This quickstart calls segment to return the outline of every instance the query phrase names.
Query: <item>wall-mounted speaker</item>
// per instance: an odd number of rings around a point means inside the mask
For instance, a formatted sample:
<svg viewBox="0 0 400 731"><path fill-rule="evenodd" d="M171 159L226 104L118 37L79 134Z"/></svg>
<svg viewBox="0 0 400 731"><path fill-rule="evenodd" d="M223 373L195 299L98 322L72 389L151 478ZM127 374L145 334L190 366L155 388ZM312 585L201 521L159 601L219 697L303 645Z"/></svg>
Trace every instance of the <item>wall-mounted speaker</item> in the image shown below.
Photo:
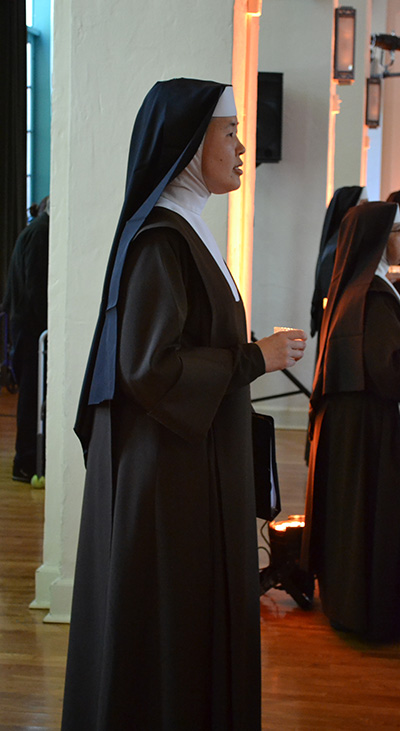
<svg viewBox="0 0 400 731"><path fill-rule="evenodd" d="M279 162L281 159L282 137L282 108L283 86L283 73L273 72L258 72L258 79L257 127L256 148L256 165L269 162Z"/></svg>

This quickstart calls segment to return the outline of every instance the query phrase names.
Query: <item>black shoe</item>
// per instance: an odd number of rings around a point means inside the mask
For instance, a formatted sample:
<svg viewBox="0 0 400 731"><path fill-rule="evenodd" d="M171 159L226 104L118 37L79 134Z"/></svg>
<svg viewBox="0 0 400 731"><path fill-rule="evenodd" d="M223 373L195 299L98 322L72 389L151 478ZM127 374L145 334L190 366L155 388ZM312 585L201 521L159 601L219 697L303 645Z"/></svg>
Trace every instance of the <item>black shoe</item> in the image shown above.
<svg viewBox="0 0 400 731"><path fill-rule="evenodd" d="M342 632L350 633L353 631L352 630L338 622L334 620L330 620L330 624L333 629L337 631Z"/></svg>
<svg viewBox="0 0 400 731"><path fill-rule="evenodd" d="M28 472L22 468L18 468L14 467L12 476L12 480L26 483L31 483L32 473Z"/></svg>

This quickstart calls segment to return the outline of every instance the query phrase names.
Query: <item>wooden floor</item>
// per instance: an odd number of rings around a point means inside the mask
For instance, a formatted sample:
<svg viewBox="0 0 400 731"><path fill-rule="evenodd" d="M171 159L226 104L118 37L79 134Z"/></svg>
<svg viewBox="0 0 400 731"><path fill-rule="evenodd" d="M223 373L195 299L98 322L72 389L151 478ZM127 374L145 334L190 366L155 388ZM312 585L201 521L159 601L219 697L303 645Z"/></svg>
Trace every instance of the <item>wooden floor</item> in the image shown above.
<svg viewBox="0 0 400 731"><path fill-rule="evenodd" d="M42 624L46 611L29 609L29 604L34 597L34 581L35 571L42 562L42 547L44 490L33 490L26 484L12 481L11 475L15 436L15 416L16 398L3 389L0 393L0 658L0 731L39 731L59 729L68 634L66 625Z"/></svg>
<svg viewBox="0 0 400 731"><path fill-rule="evenodd" d="M364 644L348 636L332 631L320 609L317 597L313 611L301 610L289 595L272 588L261 599L261 627L263 670L263 731L359 730L364 728L385 729L400 729L400 645L376 646ZM59 729L68 631L65 625L43 624L44 611L28 609L34 595L34 571L41 564L44 492L10 480L15 430L15 398L3 389L0 395L0 731L41 731ZM303 458L304 432L286 431L277 433L277 452L283 507L280 519L292 513L303 512L306 471Z"/></svg>

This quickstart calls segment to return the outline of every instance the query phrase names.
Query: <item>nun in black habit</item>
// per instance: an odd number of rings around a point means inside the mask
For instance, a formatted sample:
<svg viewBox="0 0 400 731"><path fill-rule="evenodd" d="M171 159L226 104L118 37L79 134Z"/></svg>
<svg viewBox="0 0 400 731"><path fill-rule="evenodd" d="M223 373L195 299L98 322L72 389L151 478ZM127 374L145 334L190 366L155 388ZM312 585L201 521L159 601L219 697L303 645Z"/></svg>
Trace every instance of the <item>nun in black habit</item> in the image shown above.
<svg viewBox="0 0 400 731"><path fill-rule="evenodd" d="M362 199L366 198L366 189L359 186L344 186L336 190L331 200L325 215L315 273L315 284L311 306L311 328L310 332L312 337L320 331L323 312L323 301L327 296L331 280L335 259L340 224L348 210L359 203Z"/></svg>
<svg viewBox="0 0 400 731"><path fill-rule="evenodd" d="M400 204L400 191L394 191L390 193L387 199L387 202L391 202L395 203Z"/></svg>
<svg viewBox="0 0 400 731"><path fill-rule="evenodd" d="M350 630L370 640L383 641L396 640L400 634L400 437L399 401L400 397L400 297L386 276L389 264L400 264L400 228L397 204L376 202L351 209L345 217L340 229L335 266L322 323L320 350L313 387L310 412L311 444L306 506L306 519L302 552L303 567L317 573L323 610L334 627Z"/></svg>
<svg viewBox="0 0 400 731"><path fill-rule="evenodd" d="M311 305L311 314L310 333L312 337L317 333L316 362L318 358L321 325L324 308L332 276L336 253L340 225L345 215L349 209L367 198L366 188L359 186L344 186L336 190L327 209L324 220L315 274L315 282ZM308 436L306 442L305 457L306 463L309 464L309 452L310 446Z"/></svg>
<svg viewBox="0 0 400 731"><path fill-rule="evenodd" d="M303 354L306 336L302 330L270 336L256 343L247 343L244 311L238 290L200 213L211 192L224 193L239 187L244 149L237 137L237 120L232 87L205 81L178 79L155 84L139 111L132 136L125 199L110 258L100 313L81 397L76 427L86 455L87 469L75 581L63 716L62 731L260 731L259 590L251 438L250 382L265 372L293 365Z"/></svg>

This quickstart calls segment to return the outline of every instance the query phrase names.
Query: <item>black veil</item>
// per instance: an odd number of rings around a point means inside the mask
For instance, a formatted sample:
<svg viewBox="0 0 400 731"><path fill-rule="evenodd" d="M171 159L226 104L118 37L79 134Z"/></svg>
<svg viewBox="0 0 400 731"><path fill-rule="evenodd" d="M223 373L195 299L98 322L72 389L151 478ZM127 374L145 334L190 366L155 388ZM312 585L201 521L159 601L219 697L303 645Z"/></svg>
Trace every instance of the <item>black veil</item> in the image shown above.
<svg viewBox="0 0 400 731"><path fill-rule="evenodd" d="M85 450L90 437L92 417L91 406L114 398L117 340L117 306L120 282L128 248L140 227L151 211L167 184L185 168L195 154L206 131L216 105L226 85L210 81L180 78L156 83L148 93L137 115L132 134L128 162L125 197L112 246L106 272L99 315L87 366L79 404L75 430Z"/></svg>

